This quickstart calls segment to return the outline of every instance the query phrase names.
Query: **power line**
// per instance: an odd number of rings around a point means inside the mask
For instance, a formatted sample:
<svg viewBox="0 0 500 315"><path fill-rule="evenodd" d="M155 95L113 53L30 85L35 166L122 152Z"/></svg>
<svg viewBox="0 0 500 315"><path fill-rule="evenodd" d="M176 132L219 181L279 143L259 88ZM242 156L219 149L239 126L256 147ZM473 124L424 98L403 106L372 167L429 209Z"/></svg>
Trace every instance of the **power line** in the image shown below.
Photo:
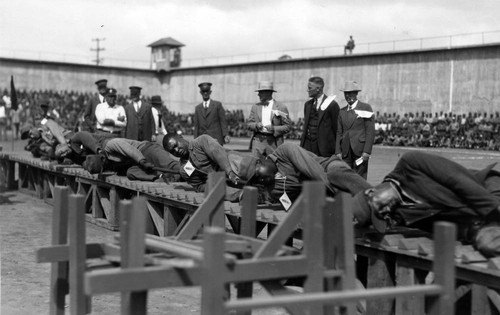
<svg viewBox="0 0 500 315"><path fill-rule="evenodd" d="M95 38L91 40L96 42L96 48L92 48L89 50L97 52L96 53L96 59L93 60L96 64L98 67L101 63L102 65L103 58L100 58L100 51L104 51L105 49L106 48L101 48L99 44L100 44L100 42L105 40L105 38Z"/></svg>

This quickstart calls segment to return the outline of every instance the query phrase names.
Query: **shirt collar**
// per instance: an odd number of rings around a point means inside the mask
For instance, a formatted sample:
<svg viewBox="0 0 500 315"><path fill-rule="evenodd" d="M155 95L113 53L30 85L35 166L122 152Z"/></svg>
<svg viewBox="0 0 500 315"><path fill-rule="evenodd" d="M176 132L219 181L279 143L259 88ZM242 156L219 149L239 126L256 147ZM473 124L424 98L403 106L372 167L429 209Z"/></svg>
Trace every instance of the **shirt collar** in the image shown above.
<svg viewBox="0 0 500 315"><path fill-rule="evenodd" d="M358 100L357 100L351 105L351 109L354 110L356 107L358 103Z"/></svg>

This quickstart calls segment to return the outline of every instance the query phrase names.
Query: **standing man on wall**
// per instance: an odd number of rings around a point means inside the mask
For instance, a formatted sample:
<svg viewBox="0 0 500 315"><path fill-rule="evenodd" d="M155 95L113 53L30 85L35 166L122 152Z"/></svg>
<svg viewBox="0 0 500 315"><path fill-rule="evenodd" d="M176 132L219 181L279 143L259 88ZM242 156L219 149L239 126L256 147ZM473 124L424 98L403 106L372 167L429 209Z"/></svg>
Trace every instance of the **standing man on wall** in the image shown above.
<svg viewBox="0 0 500 315"><path fill-rule="evenodd" d="M210 98L212 92L211 89L212 83L208 82L203 82L198 85L203 102L199 104L195 107L194 124L194 139L201 135L206 134L217 140L222 145L230 142L230 138L228 135L228 129L225 115L225 111L221 103Z"/></svg>
<svg viewBox="0 0 500 315"><path fill-rule="evenodd" d="M360 102L357 98L358 92L361 91L356 81L347 81L343 89L344 95L348 105L342 108L339 114L335 153L341 158L353 169L360 175L366 179L368 170L368 163L372 149L375 135L375 130L373 110L370 104Z"/></svg>
<svg viewBox="0 0 500 315"><path fill-rule="evenodd" d="M155 126L153 115L151 109L151 105L141 99L141 87L135 86L129 86L130 92L131 103L125 106L125 110L127 122L124 137L130 139L140 141L156 141L155 130L154 132Z"/></svg>
<svg viewBox="0 0 500 315"><path fill-rule="evenodd" d="M327 97L323 92L324 84L324 80L320 77L310 77L307 88L310 99L304 105L304 128L300 142L300 146L318 156L325 157L329 157L335 153L335 145L336 141L339 106L335 100L335 95Z"/></svg>
<svg viewBox="0 0 500 315"><path fill-rule="evenodd" d="M98 91L98 95L90 100L84 112L84 121L82 125L83 131L96 132L96 119L95 112L97 105L104 102L106 93L108 91L107 84L107 79L101 79L95 82Z"/></svg>
<svg viewBox="0 0 500 315"><path fill-rule="evenodd" d="M249 129L253 131L253 135L250 142L250 148L254 156L258 157L267 156L274 152L277 147L284 142L284 135L290 131L290 122L288 109L284 104L280 103L273 99L273 92L276 92L273 87L273 82L266 81L259 82L257 90L260 102L252 106L247 125Z"/></svg>

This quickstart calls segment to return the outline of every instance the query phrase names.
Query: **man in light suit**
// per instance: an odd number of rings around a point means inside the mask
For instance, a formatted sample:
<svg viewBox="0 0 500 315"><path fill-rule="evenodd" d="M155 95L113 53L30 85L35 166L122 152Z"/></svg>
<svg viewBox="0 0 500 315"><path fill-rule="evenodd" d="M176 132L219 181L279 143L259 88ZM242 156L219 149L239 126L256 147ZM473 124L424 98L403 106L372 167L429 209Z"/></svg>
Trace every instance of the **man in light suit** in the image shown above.
<svg viewBox="0 0 500 315"><path fill-rule="evenodd" d="M201 135L206 134L217 140L222 145L230 142L230 138L228 135L228 129L225 115L225 111L220 101L212 100L210 97L212 92L211 89L212 83L208 82L203 82L198 85L200 89L200 93L202 96L203 102L199 104L195 107L194 124L194 139Z"/></svg>
<svg viewBox="0 0 500 315"><path fill-rule="evenodd" d="M348 105L342 108L339 114L335 153L360 175L366 179L368 170L368 163L372 149L375 135L375 131L373 109L369 104L361 102L357 99L358 92L361 91L356 81L347 81L343 89L344 95Z"/></svg>
<svg viewBox="0 0 500 315"><path fill-rule="evenodd" d="M266 81L259 82L257 90L260 102L253 105L248 120L247 127L254 132L250 142L250 148L254 156L258 157L267 156L274 152L277 147L284 142L284 135L290 131L290 122L288 110L284 104L280 103L273 99L273 92L276 92L273 86L273 82Z"/></svg>
<svg viewBox="0 0 500 315"><path fill-rule="evenodd" d="M335 145L336 141L339 106L335 100L335 95L327 97L323 92L324 84L324 80L320 77L310 77L308 84L308 92L310 99L304 105L304 128L300 143L301 147L321 157L331 157L335 152Z"/></svg>
<svg viewBox="0 0 500 315"><path fill-rule="evenodd" d="M139 141L156 141L154 119L151 108L151 105L141 98L141 87L135 86L130 86L130 98L132 102L124 107L126 115L127 124L125 130L124 137L128 139Z"/></svg>

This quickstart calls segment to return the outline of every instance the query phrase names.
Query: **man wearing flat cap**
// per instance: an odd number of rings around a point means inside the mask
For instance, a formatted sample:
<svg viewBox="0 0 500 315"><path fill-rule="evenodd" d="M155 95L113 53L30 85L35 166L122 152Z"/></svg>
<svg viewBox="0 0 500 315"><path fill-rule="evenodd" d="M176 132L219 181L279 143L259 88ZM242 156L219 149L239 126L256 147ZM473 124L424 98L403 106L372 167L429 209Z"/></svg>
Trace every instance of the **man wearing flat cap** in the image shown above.
<svg viewBox="0 0 500 315"><path fill-rule="evenodd" d="M368 162L370 157L375 136L375 126L372 106L357 99L358 92L362 90L356 81L347 81L342 90L345 98L347 102L347 106L343 107L339 112L335 150L335 154L342 159L353 169L360 175L366 179L368 170Z"/></svg>
<svg viewBox="0 0 500 315"><path fill-rule="evenodd" d="M273 93L277 91L274 89L273 82L267 81L260 81L256 90L257 91L260 102L253 105L251 109L247 124L248 128L254 132L250 142L250 148L254 156L261 157L270 155L278 146L284 142L284 135L289 132L291 123L287 107L283 104L273 99Z"/></svg>
<svg viewBox="0 0 500 315"><path fill-rule="evenodd" d="M95 82L97 87L98 93L97 95L90 99L90 101L88 102L84 112L84 121L82 125L82 130L92 132L96 132L96 121L95 112L97 105L105 101L105 96L108 90L107 85L107 79L101 79Z"/></svg>
<svg viewBox="0 0 500 315"><path fill-rule="evenodd" d="M155 130L155 125L153 115L151 109L151 105L141 98L141 87L135 86L130 86L130 98L131 102L125 106L125 110L127 122L125 129L124 137L128 139L139 141L156 141Z"/></svg>
<svg viewBox="0 0 500 315"><path fill-rule="evenodd" d="M230 142L230 138L228 135L228 129L225 115L225 111L221 103L221 102L211 99L212 90L211 89L212 83L208 82L203 82L198 85L203 102L195 106L194 123L194 139L201 135L206 134L214 138L222 145Z"/></svg>

